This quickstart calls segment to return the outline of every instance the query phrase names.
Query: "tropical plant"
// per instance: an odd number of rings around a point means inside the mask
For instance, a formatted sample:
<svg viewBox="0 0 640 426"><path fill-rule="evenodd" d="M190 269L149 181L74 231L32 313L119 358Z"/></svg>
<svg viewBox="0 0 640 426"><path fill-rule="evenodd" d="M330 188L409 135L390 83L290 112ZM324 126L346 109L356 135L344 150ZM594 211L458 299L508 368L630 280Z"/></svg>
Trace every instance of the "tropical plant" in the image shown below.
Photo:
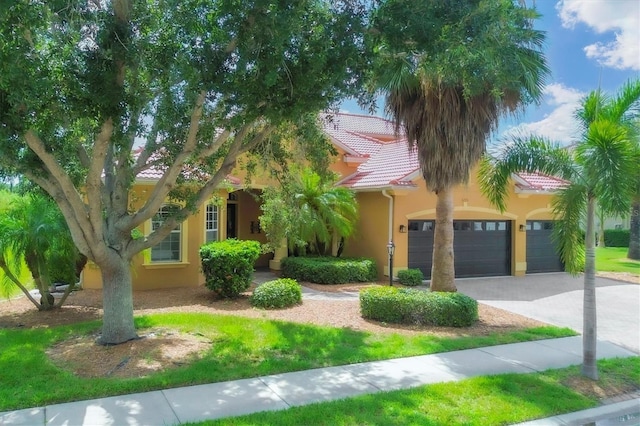
<svg viewBox="0 0 640 426"><path fill-rule="evenodd" d="M495 128L501 115L518 112L525 105L540 98L544 79L549 71L541 50L545 39L544 33L533 28L533 20L540 16L533 10L517 5L511 0L483 1L469 0L459 1L423 0L418 1L390 0L384 2L374 16L370 41L378 56L372 72L372 89L380 89L386 96L386 109L395 120L398 133L402 128L410 147L416 147L422 173L429 191L434 191L437 197L431 288L436 291L455 291L453 240L453 186L467 182L470 171L485 151L486 139Z"/></svg>
<svg viewBox="0 0 640 426"><path fill-rule="evenodd" d="M582 128L579 141L573 148L565 149L540 137L518 138L508 145L498 159L484 158L478 174L483 194L496 206L504 212L510 176L517 172L540 172L561 177L567 180L567 185L557 193L552 204L553 213L558 221L554 227L553 236L567 271L574 274L584 270L583 357L582 373L593 379L597 379L596 350L595 235L595 221L596 207L600 206L606 213L622 215L628 213L631 197L633 193L638 164L634 154L633 139L637 134L632 124L640 106L640 80L624 85L613 98L597 89L584 98L576 116ZM586 234L583 241L582 225L586 219Z"/></svg>
<svg viewBox="0 0 640 426"><path fill-rule="evenodd" d="M363 31L367 4L366 0L299 0L280 2L261 0L242 2L223 0L79 1L63 2L11 2L0 10L0 173L11 176L24 176L45 190L59 204L78 249L100 268L103 288L103 324L100 343L118 344L135 338L130 260L138 253L161 242L180 222L208 201L237 163L238 156L279 139L279 132L288 123L295 127L303 114L315 114L355 91L364 70ZM181 206L147 237L134 239L131 232L153 217L169 197ZM132 188L139 174L152 169L162 175L148 191L148 198L134 209L131 204ZM134 145L144 145L134 156Z"/></svg>
<svg viewBox="0 0 640 426"><path fill-rule="evenodd" d="M292 174L292 180L279 187L264 191L260 222L271 242L277 244L286 238L291 247L317 254L326 254L342 240L352 235L355 231L358 218L358 205L353 191L347 188L334 186L335 179L324 179L317 173L308 167L297 173ZM339 254L334 251L333 255Z"/></svg>
<svg viewBox="0 0 640 426"><path fill-rule="evenodd" d="M39 310L49 310L62 305L75 286L79 273L75 266L82 263L81 257L74 244L61 212L52 200L42 195L32 194L15 198L0 218L0 268L4 273L2 285L16 285ZM20 279L23 262L30 271L33 281L41 296L40 301L32 296L27 287ZM57 302L51 293L52 287L51 272L55 270L56 278L61 278L69 284L61 298Z"/></svg>

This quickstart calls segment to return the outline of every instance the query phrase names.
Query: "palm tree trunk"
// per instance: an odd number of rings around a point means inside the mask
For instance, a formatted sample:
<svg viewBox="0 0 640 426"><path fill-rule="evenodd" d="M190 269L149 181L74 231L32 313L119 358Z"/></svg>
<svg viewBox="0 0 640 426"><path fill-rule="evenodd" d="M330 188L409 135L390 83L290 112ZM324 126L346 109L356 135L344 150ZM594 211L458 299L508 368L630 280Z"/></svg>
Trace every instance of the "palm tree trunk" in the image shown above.
<svg viewBox="0 0 640 426"><path fill-rule="evenodd" d="M453 192L452 188L448 187L437 192L436 217L436 223L434 233L434 243L431 282L431 291L453 292L457 291L455 284L454 254L453 245L454 234L453 229Z"/></svg>
<svg viewBox="0 0 640 426"><path fill-rule="evenodd" d="M606 246L604 233L605 231L605 215L601 210L598 216L599 224L598 241L597 246L601 248L605 248Z"/></svg>
<svg viewBox="0 0 640 426"><path fill-rule="evenodd" d="M112 254L103 264L99 264L101 271L103 286L103 321L102 334L99 340L99 344L110 345L114 345L138 338L135 328L133 318L133 309L132 280L129 261L116 254Z"/></svg>
<svg viewBox="0 0 640 426"><path fill-rule="evenodd" d="M598 374L596 360L597 328L596 296L595 277L595 251L594 222L596 199L590 196L588 200L586 232L586 252L584 278L583 322L583 355L582 374L594 380L598 380Z"/></svg>
<svg viewBox="0 0 640 426"><path fill-rule="evenodd" d="M636 197L633 202L632 207L630 222L630 236L629 247L627 256L629 259L640 260L640 197Z"/></svg>

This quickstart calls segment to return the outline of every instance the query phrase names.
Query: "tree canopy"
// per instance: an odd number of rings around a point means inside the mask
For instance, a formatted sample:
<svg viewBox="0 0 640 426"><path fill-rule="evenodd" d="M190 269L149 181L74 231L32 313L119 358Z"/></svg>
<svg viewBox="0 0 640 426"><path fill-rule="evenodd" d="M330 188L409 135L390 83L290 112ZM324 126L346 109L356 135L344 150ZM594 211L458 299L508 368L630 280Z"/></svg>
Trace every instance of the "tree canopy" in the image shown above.
<svg viewBox="0 0 640 426"><path fill-rule="evenodd" d="M59 204L78 249L101 268L105 292L102 342L117 343L134 338L129 261L133 255L158 243L182 220L205 202L233 168L239 155L276 142L283 131L297 125L300 116L321 110L352 92L359 82L366 58L362 46L367 1L292 0L287 2L219 0L73 1L15 2L0 10L0 167L5 173L23 175L43 188ZM169 196L183 207L145 238L132 239L131 231L153 216ZM138 175L153 168L162 174L142 206L132 210L129 192Z"/></svg>

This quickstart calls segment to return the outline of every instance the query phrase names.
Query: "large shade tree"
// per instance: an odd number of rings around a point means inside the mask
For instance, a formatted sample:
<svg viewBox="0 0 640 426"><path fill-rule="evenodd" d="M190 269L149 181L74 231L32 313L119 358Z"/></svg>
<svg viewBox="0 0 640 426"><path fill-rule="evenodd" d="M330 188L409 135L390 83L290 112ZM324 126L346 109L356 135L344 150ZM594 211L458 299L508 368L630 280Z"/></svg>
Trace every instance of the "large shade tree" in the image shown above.
<svg viewBox="0 0 640 426"><path fill-rule="evenodd" d="M634 147L637 136L636 119L640 105L640 80L623 85L615 96L609 96L599 90L592 92L584 98L575 116L583 129L576 144L570 149L563 148L540 137L518 138L507 145L503 153L497 158L485 158L480 167L479 178L483 194L501 210L505 209L511 174L518 172L540 172L561 177L567 180L567 185L557 193L552 204L553 213L557 220L552 234L567 271L575 274L584 270L583 357L582 373L588 377L597 380L596 347L597 330L595 280L595 224L596 207L600 206L607 214L622 215L628 213L631 199L637 184L637 154ZM586 222L586 230L583 238L583 226Z"/></svg>
<svg viewBox="0 0 640 426"><path fill-rule="evenodd" d="M372 47L378 55L372 74L372 89L380 89L386 98L386 109L396 122L397 130L403 130L410 147L417 147L420 166L428 190L437 193L436 217L431 288L436 291L455 291L453 240L453 187L468 181L469 173L485 151L486 139L496 127L500 116L518 112L525 105L540 98L543 82L548 70L542 51L544 34L532 27L538 13L510 0L481 1L477 0L450 1L434 0L390 0L382 2L373 19L371 38Z"/></svg>
<svg viewBox="0 0 640 426"><path fill-rule="evenodd" d="M297 125L299 116L321 110L348 93L359 81L359 71L365 58L361 48L366 2L313 0L272 1L198 0L105 1L67 0L40 2L14 2L0 9L0 167L6 173L23 175L44 189L59 205L78 249L101 268L104 309L101 343L115 344L135 338L130 261L135 254L158 243L181 221L206 202L236 164L239 155L277 141L281 129ZM131 188L137 176L152 167L163 172L140 207L133 208ZM160 227L144 238L132 238L132 231L154 216L169 197L180 206ZM131 149L142 146L134 157Z"/></svg>

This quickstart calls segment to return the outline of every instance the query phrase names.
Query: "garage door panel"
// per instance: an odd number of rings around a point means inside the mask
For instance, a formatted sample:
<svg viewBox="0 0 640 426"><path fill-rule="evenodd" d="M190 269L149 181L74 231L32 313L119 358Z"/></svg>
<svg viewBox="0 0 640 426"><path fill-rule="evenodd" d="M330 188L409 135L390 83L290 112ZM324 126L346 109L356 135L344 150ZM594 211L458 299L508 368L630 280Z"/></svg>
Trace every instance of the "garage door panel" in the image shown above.
<svg viewBox="0 0 640 426"><path fill-rule="evenodd" d="M454 221L454 249L456 277L511 275L511 227L509 221L496 221L466 220L464 221ZM434 221L409 221L409 268L420 268L425 275L430 278L432 263Z"/></svg>
<svg viewBox="0 0 640 426"><path fill-rule="evenodd" d="M527 241L526 246L527 252L526 256L527 262L527 273L558 272L564 270L564 266L561 260L552 237L554 221L548 221L539 220L537 221L527 221L526 228L526 237Z"/></svg>

